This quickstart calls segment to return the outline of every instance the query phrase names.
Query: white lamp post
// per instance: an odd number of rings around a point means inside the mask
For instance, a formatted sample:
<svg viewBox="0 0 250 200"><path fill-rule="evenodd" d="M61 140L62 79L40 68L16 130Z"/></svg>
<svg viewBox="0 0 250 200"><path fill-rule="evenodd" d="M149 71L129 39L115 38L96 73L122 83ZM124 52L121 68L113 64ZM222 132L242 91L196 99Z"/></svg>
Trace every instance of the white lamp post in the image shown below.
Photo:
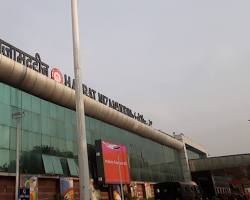
<svg viewBox="0 0 250 200"><path fill-rule="evenodd" d="M24 112L14 112L16 113L12 113L12 118L16 120L16 175L15 192L15 200L18 200L19 181L19 175L20 177L19 168L19 161L20 142L21 126L20 122L22 117L24 116Z"/></svg>
<svg viewBox="0 0 250 200"><path fill-rule="evenodd" d="M83 100L82 85L83 81L82 80L82 74L81 76L82 71L80 63L80 50L79 29L78 14L78 10L77 0L71 0L72 27L73 43L74 66L75 82L75 88L76 110L77 129L78 137L78 150L79 172L80 195L80 200L87 200L91 199L90 191L89 172L87 144L86 136L85 119L84 104Z"/></svg>
<svg viewBox="0 0 250 200"><path fill-rule="evenodd" d="M114 149L117 150L118 150L118 164L119 176L120 182L121 196L122 200L124 200L123 185L121 172L120 161L120 153L121 147L119 146L114 146Z"/></svg>

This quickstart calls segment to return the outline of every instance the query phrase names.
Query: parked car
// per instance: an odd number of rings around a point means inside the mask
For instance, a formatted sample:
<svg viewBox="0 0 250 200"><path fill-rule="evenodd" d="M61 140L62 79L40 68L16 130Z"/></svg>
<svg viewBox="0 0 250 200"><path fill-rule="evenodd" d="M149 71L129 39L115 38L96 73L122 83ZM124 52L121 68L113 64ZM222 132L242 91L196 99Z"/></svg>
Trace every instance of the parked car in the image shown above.
<svg viewBox="0 0 250 200"><path fill-rule="evenodd" d="M202 199L199 189L198 185L194 182L164 182L162 183L158 183L154 185L154 189L155 197L156 200L200 200Z"/></svg>

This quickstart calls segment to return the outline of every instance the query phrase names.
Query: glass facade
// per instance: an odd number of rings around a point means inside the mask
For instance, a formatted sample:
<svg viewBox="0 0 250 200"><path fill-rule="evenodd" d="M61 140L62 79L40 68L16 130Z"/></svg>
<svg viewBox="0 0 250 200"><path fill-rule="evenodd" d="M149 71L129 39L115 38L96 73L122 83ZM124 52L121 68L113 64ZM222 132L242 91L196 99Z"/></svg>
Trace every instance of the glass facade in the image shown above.
<svg viewBox="0 0 250 200"><path fill-rule="evenodd" d="M195 149L192 147L188 145L186 145L188 159L196 159L205 158L206 156L206 154L196 149Z"/></svg>
<svg viewBox="0 0 250 200"><path fill-rule="evenodd" d="M74 111L41 99L7 85L0 83L0 171L7 172L15 172L16 120L12 118L12 114L21 110L25 113L21 121L21 143L20 170L23 173L36 174L62 174L66 176L73 176L78 174L78 169L75 163L77 163L77 142L75 112ZM95 141L100 139L127 146L131 171L131 177L133 181L150 181L183 180L181 166L178 151L127 131L87 116L86 117L86 126L91 175L95 180L97 177L95 155Z"/></svg>

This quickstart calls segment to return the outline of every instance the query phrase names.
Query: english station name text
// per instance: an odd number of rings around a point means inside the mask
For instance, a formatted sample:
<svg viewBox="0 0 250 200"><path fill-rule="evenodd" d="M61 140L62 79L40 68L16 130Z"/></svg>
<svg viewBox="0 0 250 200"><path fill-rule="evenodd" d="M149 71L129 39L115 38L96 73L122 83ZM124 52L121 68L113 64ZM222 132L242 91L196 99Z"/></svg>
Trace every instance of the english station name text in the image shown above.
<svg viewBox="0 0 250 200"><path fill-rule="evenodd" d="M0 54L1 54L15 61L20 63L25 66L34 70L48 77L49 75L49 65L41 61L40 55L37 52L34 57L17 48L6 42L0 39ZM120 112L149 126L152 126L152 121L150 120L145 120L143 115L137 112L133 112L131 109L108 97L87 86L83 84L82 85L83 94L103 104ZM74 79L71 79L71 77L67 75L64 75L64 85L69 87L73 89L75 89L75 83Z"/></svg>

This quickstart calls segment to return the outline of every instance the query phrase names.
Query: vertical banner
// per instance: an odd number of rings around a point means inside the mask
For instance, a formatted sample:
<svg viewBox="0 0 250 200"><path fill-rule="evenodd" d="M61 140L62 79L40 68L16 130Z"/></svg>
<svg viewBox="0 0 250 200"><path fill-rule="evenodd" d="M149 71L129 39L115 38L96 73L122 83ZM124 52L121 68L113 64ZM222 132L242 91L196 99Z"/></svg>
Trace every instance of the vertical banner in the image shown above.
<svg viewBox="0 0 250 200"><path fill-rule="evenodd" d="M63 198L63 200L72 200L76 199L74 197L73 180L74 179L67 178L60 178L60 189L61 195Z"/></svg>
<svg viewBox="0 0 250 200"><path fill-rule="evenodd" d="M30 193L30 198L28 199L33 200L38 200L38 178L34 176L21 175L20 180L21 188L24 188L29 189Z"/></svg>

